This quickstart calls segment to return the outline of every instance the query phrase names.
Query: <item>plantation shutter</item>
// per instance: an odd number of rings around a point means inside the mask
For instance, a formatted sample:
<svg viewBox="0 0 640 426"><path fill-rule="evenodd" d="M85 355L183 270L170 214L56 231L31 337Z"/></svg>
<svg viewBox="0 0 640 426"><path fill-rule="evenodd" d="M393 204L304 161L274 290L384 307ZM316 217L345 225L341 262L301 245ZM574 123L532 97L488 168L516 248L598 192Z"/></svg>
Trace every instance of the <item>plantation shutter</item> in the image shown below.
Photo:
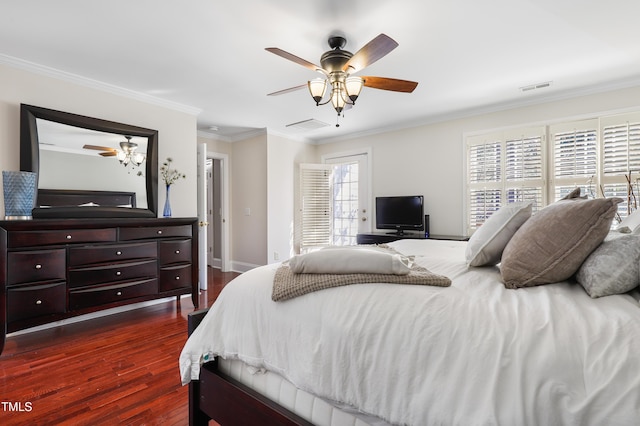
<svg viewBox="0 0 640 426"><path fill-rule="evenodd" d="M566 123L550 127L553 143L553 183L555 200L561 199L577 187L581 188L581 193L595 196L599 183L597 178L598 124L597 120L586 120L577 122Z"/></svg>
<svg viewBox="0 0 640 426"><path fill-rule="evenodd" d="M332 203L331 178L333 166L321 164L300 164L300 189L301 233L300 247L302 252L308 251L309 249L331 245L332 225L332 216L331 207Z"/></svg>
<svg viewBox="0 0 640 426"><path fill-rule="evenodd" d="M486 135L480 138L474 138L469 141L467 157L468 189L468 228L475 229L482 225L494 212L498 210L502 202L502 144L497 135Z"/></svg>
<svg viewBox="0 0 640 426"><path fill-rule="evenodd" d="M543 172L543 153L544 129L531 129L510 134L506 134L505 148L505 202L531 202L533 212L538 211L543 205L543 189L544 185Z"/></svg>
<svg viewBox="0 0 640 426"><path fill-rule="evenodd" d="M544 202L544 140L545 130L542 126L471 137L467 137L467 232L471 233L480 226L503 205L510 202L523 201L531 202L534 211L542 207Z"/></svg>
<svg viewBox="0 0 640 426"><path fill-rule="evenodd" d="M622 219L639 207L638 180L640 176L640 113L606 117L601 120L601 137L603 150L602 157L602 174L601 183L605 197L621 197L625 202L618 204L618 212Z"/></svg>

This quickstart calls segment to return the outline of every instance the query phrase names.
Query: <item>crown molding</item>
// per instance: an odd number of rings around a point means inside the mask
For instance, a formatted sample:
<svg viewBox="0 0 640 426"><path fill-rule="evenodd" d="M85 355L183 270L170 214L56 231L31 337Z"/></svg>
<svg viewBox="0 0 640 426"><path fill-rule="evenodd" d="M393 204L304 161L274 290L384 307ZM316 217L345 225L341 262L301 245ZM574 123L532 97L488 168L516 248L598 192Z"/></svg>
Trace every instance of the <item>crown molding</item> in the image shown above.
<svg viewBox="0 0 640 426"><path fill-rule="evenodd" d="M636 76L631 78L613 81L601 84L558 92L548 95L541 95L510 101L496 103L438 115L433 115L409 122L400 123L382 128L377 128L345 135L314 140L314 144L322 144L333 143L385 133L413 128L471 117L525 107L566 100L640 86L640 77Z"/></svg>
<svg viewBox="0 0 640 426"><path fill-rule="evenodd" d="M120 87L53 68L3 54L0 54L0 63L15 68L79 85L143 102L192 115L196 116L201 113L201 109L138 92Z"/></svg>

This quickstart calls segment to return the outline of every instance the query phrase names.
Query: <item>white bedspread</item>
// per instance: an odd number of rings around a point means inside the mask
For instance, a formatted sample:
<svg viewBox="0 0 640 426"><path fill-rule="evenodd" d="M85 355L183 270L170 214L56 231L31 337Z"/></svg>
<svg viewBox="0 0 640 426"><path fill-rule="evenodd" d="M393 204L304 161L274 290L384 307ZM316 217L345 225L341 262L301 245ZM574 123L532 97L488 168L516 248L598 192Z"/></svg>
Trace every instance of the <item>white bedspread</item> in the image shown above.
<svg viewBox="0 0 640 426"><path fill-rule="evenodd" d="M418 264L452 279L452 287L364 284L328 289L284 302L271 302L271 288L276 264L249 271L226 286L207 316L187 342L179 359L183 383L198 378L200 363L213 357L237 358L257 368L276 371L297 386L318 396L352 406L395 424L424 425L640 425L640 307L637 300L627 295L591 299L579 285L564 283L514 290L503 288L497 267L467 269L464 258L465 242L404 240L389 244L406 255L415 255Z"/></svg>

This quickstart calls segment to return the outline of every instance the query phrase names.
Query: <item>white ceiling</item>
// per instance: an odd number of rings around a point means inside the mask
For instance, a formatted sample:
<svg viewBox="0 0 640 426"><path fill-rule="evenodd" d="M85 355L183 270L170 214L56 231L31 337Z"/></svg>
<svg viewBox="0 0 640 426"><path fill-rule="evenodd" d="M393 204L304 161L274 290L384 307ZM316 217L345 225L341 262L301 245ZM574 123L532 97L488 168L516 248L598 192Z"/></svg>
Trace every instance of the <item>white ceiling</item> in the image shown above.
<svg viewBox="0 0 640 426"><path fill-rule="evenodd" d="M200 110L198 128L230 141L264 127L279 134L316 141L329 140L429 122L445 118L596 91L640 84L640 0L317 0L313 1L269 0L224 1L218 0L112 0L99 2L83 0L0 0L0 62L29 62ZM316 107L306 89L269 98L266 94L304 83L318 74L264 50L275 46L316 64L327 47L327 37L337 32L347 38L346 50L354 52L382 32L396 40L400 46L359 74L419 81L418 87L411 95L365 88L354 108L347 111L336 129L336 114L330 105ZM330 125L320 129L302 132L286 128L287 124L315 118ZM551 81L552 86L522 93L521 87ZM208 129L216 125L217 133Z"/></svg>

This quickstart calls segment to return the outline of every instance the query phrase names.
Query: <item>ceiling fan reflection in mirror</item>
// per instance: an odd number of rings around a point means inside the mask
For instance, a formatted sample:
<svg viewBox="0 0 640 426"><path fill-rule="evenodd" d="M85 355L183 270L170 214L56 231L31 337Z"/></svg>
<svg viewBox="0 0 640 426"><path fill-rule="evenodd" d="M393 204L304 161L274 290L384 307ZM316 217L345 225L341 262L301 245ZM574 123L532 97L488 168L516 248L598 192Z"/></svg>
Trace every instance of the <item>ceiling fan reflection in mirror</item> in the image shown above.
<svg viewBox="0 0 640 426"><path fill-rule="evenodd" d="M323 54L320 59L321 66L316 65L297 56L278 48L273 47L265 49L268 51L324 75L322 78L312 79L305 84L267 94L270 96L280 95L307 87L317 106L331 102L339 117L344 109L354 105L363 87L399 92L412 93L419 83L411 81L391 78L370 76L357 76L353 75L385 56L398 46L397 42L384 34L380 34L354 54L342 49L346 44L346 39L341 36L329 36L328 43L331 49ZM331 89L326 97L328 85Z"/></svg>
<svg viewBox="0 0 640 426"><path fill-rule="evenodd" d="M125 167L130 164L136 166L140 166L145 161L146 157L144 153L136 151L139 145L131 141L132 136L125 135L126 141L120 142L120 150L113 148L94 145L84 145L83 148L86 149L102 151L98 154L104 157L111 157L115 156Z"/></svg>

